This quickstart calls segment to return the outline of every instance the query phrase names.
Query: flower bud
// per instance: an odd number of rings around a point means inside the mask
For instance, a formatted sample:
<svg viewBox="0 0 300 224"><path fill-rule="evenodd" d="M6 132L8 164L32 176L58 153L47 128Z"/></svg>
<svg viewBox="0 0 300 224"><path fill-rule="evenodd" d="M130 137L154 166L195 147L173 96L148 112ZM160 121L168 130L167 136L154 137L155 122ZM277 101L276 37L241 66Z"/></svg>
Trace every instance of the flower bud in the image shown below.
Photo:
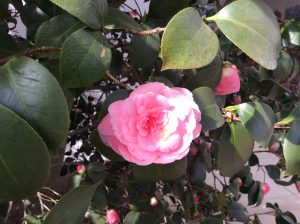
<svg viewBox="0 0 300 224"><path fill-rule="evenodd" d="M262 183L261 187L264 195L268 193L270 190L270 186L266 183Z"/></svg>
<svg viewBox="0 0 300 224"><path fill-rule="evenodd" d="M150 204L152 207L156 207L158 204L158 199L157 201L156 197L152 197L150 200Z"/></svg>
<svg viewBox="0 0 300 224"><path fill-rule="evenodd" d="M86 169L84 165L82 164L78 164L77 167L77 171L80 175L81 174L85 173Z"/></svg>
<svg viewBox="0 0 300 224"><path fill-rule="evenodd" d="M238 72L238 70L236 66L229 63L225 63L222 70L222 73L220 81L218 85L214 90L215 95L227 95L229 94L238 92L240 89L240 78Z"/></svg>
<svg viewBox="0 0 300 224"><path fill-rule="evenodd" d="M298 192L300 195L300 180L299 180L295 182L295 185Z"/></svg>
<svg viewBox="0 0 300 224"><path fill-rule="evenodd" d="M241 103L241 96L236 94L234 94L233 99L233 101L232 101L234 105L242 104Z"/></svg>
<svg viewBox="0 0 300 224"><path fill-rule="evenodd" d="M197 194L193 194L193 200L195 204L198 204L200 200L200 196Z"/></svg>
<svg viewBox="0 0 300 224"><path fill-rule="evenodd" d="M269 151L272 153L276 153L278 149L279 146L278 143L273 144L270 148L269 146Z"/></svg>
<svg viewBox="0 0 300 224"><path fill-rule="evenodd" d="M241 178L237 177L235 179L234 177L233 184L234 182L237 186L242 187L243 183Z"/></svg>
<svg viewBox="0 0 300 224"><path fill-rule="evenodd" d="M119 224L120 222L120 218L116 210L112 209L108 210L107 209L106 216L106 222L109 224Z"/></svg>
<svg viewBox="0 0 300 224"><path fill-rule="evenodd" d="M190 151L191 155L195 156L195 154L196 156L198 152L198 148L194 146L192 146L191 148L190 146Z"/></svg>

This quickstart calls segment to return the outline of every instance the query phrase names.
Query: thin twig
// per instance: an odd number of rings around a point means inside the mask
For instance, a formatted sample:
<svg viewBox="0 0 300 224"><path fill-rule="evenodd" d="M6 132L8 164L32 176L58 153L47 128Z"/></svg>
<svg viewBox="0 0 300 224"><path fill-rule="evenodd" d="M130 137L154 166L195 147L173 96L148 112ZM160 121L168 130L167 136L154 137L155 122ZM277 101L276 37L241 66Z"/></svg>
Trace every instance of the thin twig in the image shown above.
<svg viewBox="0 0 300 224"><path fill-rule="evenodd" d="M270 81L282 88L284 90L291 95L294 93L289 89L280 83L273 79L270 79Z"/></svg>
<svg viewBox="0 0 300 224"><path fill-rule="evenodd" d="M16 58L24 56L26 56L30 57L36 55L40 53L53 52L57 51L61 51L61 48L54 47L50 47L44 46L44 47L32 49L17 53L10 56L6 57L0 59L0 65L5 63L12 59L12 58Z"/></svg>
<svg viewBox="0 0 300 224"><path fill-rule="evenodd" d="M138 31L132 30L125 30L125 32L136 35L140 35L144 36L157 34L165 31L165 28L159 27L149 30Z"/></svg>
<svg viewBox="0 0 300 224"><path fill-rule="evenodd" d="M82 128L76 130L72 130L69 132L69 136L72 136L83 133L84 132L91 130L91 131L95 129L96 127L97 129L97 125L95 124L93 125L89 125Z"/></svg>
<svg viewBox="0 0 300 224"><path fill-rule="evenodd" d="M9 205L6 215L4 222L5 223L7 223L10 215L10 213L12 209L13 202L11 202L13 201L9 202Z"/></svg>
<svg viewBox="0 0 300 224"><path fill-rule="evenodd" d="M128 84L123 83L114 77L110 72L111 71L108 71L107 70L106 75L118 85L128 90L131 90L130 86L126 85Z"/></svg>

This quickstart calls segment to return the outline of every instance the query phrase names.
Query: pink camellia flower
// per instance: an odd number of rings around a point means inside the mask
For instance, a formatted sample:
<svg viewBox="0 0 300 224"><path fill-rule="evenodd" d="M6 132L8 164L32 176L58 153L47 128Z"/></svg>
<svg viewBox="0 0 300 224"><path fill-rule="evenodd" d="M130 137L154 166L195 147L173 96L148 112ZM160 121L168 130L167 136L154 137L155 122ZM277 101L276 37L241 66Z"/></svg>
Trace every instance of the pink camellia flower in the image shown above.
<svg viewBox="0 0 300 224"><path fill-rule="evenodd" d="M119 224L120 222L120 218L116 210L112 209L108 210L106 212L106 222L109 224Z"/></svg>
<svg viewBox="0 0 300 224"><path fill-rule="evenodd" d="M222 72L221 79L218 85L214 90L215 95L227 95L229 94L238 92L240 89L240 78L238 72L238 70L236 66L229 63L225 63L223 67Z"/></svg>
<svg viewBox="0 0 300 224"><path fill-rule="evenodd" d="M266 183L262 183L261 188L262 186L262 190L264 195L268 193L270 190L270 186Z"/></svg>
<svg viewBox="0 0 300 224"><path fill-rule="evenodd" d="M170 163L186 156L189 151L190 144L194 138L198 137L202 127L200 123L201 118L201 114L198 107L193 99L192 93L186 89L174 87L170 88L161 83L153 82L139 86L133 91L127 99L117 101L111 104L108 109L109 112L98 126L98 130L101 140L128 161L140 165L148 165L152 163L163 164Z"/></svg>

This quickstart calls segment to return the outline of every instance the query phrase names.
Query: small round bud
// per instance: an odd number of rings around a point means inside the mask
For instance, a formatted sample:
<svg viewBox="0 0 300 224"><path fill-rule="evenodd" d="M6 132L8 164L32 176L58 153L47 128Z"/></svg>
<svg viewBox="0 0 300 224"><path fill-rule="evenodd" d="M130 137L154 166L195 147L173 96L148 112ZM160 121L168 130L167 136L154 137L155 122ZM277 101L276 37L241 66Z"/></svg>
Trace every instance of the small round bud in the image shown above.
<svg viewBox="0 0 300 224"><path fill-rule="evenodd" d="M78 164L76 169L79 174L81 174L85 173L86 169L84 165L82 164Z"/></svg>
<svg viewBox="0 0 300 224"><path fill-rule="evenodd" d="M280 144L277 143L273 144L270 148L269 146L269 151L272 153L276 153L278 150L279 145Z"/></svg>
<svg viewBox="0 0 300 224"><path fill-rule="evenodd" d="M235 179L234 177L233 184L234 182L237 186L242 187L243 183L241 178L237 177Z"/></svg>
<svg viewBox="0 0 300 224"><path fill-rule="evenodd" d="M112 209L108 210L106 212L106 220L107 224L119 224L120 222L120 218L116 210Z"/></svg>
<svg viewBox="0 0 300 224"><path fill-rule="evenodd" d="M157 201L156 197L151 197L150 201L150 205L153 207L156 207L158 204L158 199Z"/></svg>
<svg viewBox="0 0 300 224"><path fill-rule="evenodd" d="M270 190L270 186L266 183L262 183L261 187L264 195L268 193Z"/></svg>
<svg viewBox="0 0 300 224"><path fill-rule="evenodd" d="M192 155L194 156L197 155L198 151L198 148L194 146L193 145L190 149L191 156Z"/></svg>
<svg viewBox="0 0 300 224"><path fill-rule="evenodd" d="M234 105L242 104L241 103L241 96L236 94L234 94L233 99L233 101L232 101Z"/></svg>

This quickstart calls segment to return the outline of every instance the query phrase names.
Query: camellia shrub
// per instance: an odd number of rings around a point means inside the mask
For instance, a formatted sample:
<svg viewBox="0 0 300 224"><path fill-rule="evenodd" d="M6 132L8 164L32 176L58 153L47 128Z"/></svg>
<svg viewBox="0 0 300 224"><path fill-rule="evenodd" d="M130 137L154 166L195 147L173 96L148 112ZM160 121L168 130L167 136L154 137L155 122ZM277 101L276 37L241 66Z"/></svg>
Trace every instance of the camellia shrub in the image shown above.
<svg viewBox="0 0 300 224"><path fill-rule="evenodd" d="M150 10L144 14L139 8L145 1L135 1L138 6L134 10L123 0L1 0L0 6L0 219L5 223L61 224L90 223L126 224L149 223L193 223L216 224L236 222L259 224L262 213L249 213L246 205L240 202L241 194L248 198L248 206L265 204L274 216L274 223L297 223L296 217L276 203L272 204L264 200L264 196L272 189L264 179L254 179L252 171L258 169L267 175L277 184L285 186L294 185L300 194L300 127L299 84L300 19L286 21L278 15L262 0L247 0L225 1L224 5L217 1L173 0L148 0ZM259 161L261 153L270 153L279 158L275 164L261 165ZM19 16L27 30L27 38L21 38L15 30ZM212 176L214 184L206 181L206 175Z"/></svg>

